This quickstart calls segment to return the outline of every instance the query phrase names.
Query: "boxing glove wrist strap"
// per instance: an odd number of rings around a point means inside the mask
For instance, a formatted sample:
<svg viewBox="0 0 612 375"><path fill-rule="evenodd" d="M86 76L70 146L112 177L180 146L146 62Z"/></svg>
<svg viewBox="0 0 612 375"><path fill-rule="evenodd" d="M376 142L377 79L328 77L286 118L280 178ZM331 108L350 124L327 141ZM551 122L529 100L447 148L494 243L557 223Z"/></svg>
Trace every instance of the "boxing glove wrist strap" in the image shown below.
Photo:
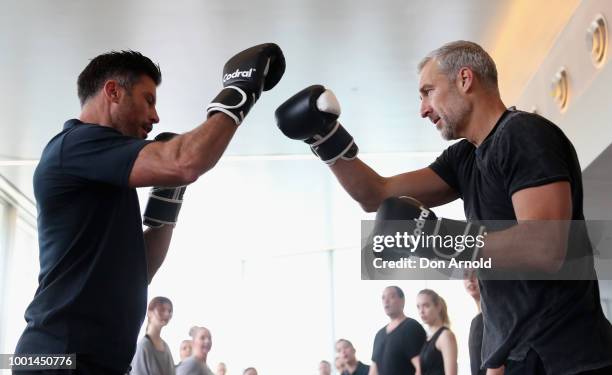
<svg viewBox="0 0 612 375"><path fill-rule="evenodd" d="M176 225L176 224L183 200L183 196L187 186L181 186L175 188L153 187L143 216L144 218L143 223L147 226L154 228L158 228L167 225Z"/></svg>
<svg viewBox="0 0 612 375"><path fill-rule="evenodd" d="M330 166L334 164L338 159L349 160L355 159L358 153L358 147L355 143L353 138L339 122L336 122L334 128L326 135L318 139L311 138L306 141L310 146L313 153Z"/></svg>
<svg viewBox="0 0 612 375"><path fill-rule="evenodd" d="M241 88L236 86L227 86L219 93L207 107L207 116L210 117L213 113L220 112L224 113L233 119L236 125L240 125L257 99L254 93L250 95L248 94Z"/></svg>

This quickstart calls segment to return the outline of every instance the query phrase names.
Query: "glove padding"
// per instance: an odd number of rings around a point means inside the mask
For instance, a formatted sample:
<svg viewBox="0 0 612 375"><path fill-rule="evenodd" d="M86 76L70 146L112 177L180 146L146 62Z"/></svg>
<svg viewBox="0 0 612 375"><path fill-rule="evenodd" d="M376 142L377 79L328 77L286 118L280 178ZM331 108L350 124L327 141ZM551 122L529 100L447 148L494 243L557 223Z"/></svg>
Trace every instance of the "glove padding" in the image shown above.
<svg viewBox="0 0 612 375"><path fill-rule="evenodd" d="M230 116L238 126L248 113L250 109L260 96L262 91L270 90L279 82L285 71L285 58L279 46L273 43L266 43L249 48L233 56L224 66L222 79L224 88L212 101L207 108L208 117L217 112L222 112Z"/></svg>
<svg viewBox="0 0 612 375"><path fill-rule="evenodd" d="M341 112L339 103L333 92L321 85L312 85L294 95L277 108L275 115L278 127L288 138L305 141L309 145L313 153L329 165L333 165L338 159L351 160L357 157L358 149L353 138L337 120Z"/></svg>
<svg viewBox="0 0 612 375"><path fill-rule="evenodd" d="M176 225L177 220L182 204L186 186L179 186L177 187L152 187L143 217L143 224L153 228L159 228L165 225ZM160 141L164 142L170 140L178 134L166 132L155 137L155 141Z"/></svg>
<svg viewBox="0 0 612 375"><path fill-rule="evenodd" d="M466 222L442 218L437 218L434 212L424 206L421 202L411 197L402 196L384 199L377 211L374 228L374 235L389 235L394 236L398 233L406 233L414 239L419 238L416 246L408 250L397 247L392 249L395 253L400 252L405 252L405 256L413 255L430 259L449 260L454 257L458 260L477 260L480 248L476 240L477 236L486 236L486 228L476 222ZM453 237L452 246L444 246L447 236ZM431 241L422 241L428 239L421 236L433 236L442 240L438 242L430 237ZM457 241L462 241L461 250L457 249ZM475 238L468 243L468 236Z"/></svg>

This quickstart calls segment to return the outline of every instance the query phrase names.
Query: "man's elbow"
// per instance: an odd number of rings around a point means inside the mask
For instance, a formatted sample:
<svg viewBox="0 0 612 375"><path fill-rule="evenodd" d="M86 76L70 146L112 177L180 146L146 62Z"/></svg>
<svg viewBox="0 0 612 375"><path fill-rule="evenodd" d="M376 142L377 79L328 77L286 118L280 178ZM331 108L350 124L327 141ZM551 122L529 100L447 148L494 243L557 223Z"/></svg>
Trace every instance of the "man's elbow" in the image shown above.
<svg viewBox="0 0 612 375"><path fill-rule="evenodd" d="M542 271L546 273L553 274L559 272L563 266L565 262L566 256L566 248L565 244L557 244L551 243L546 246L541 250L542 256L540 267Z"/></svg>
<svg viewBox="0 0 612 375"><path fill-rule="evenodd" d="M217 160L195 160L193 161L186 161L177 163L177 173L179 174L179 178L183 181L183 185L187 185L194 182L202 175L215 167Z"/></svg>
<svg viewBox="0 0 612 375"><path fill-rule="evenodd" d="M364 201L358 201L361 207L365 212L370 213L375 212L377 211L379 206L380 206L380 202Z"/></svg>
<svg viewBox="0 0 612 375"><path fill-rule="evenodd" d="M180 170L179 171L179 177L181 181L181 185L188 185L194 182L198 179L201 174L199 171L192 168L185 168Z"/></svg>

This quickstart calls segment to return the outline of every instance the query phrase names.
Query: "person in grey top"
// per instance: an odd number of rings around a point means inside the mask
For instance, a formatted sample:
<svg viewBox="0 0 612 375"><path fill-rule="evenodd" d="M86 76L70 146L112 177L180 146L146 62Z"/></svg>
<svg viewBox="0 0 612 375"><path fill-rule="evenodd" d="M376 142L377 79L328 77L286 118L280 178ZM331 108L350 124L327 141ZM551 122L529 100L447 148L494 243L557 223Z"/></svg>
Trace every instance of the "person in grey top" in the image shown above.
<svg viewBox="0 0 612 375"><path fill-rule="evenodd" d="M207 358L212 346L212 337L210 331L204 327L193 327L190 331L192 338L192 355L181 362L176 368L176 375L215 375L206 363Z"/></svg>
<svg viewBox="0 0 612 375"><path fill-rule="evenodd" d="M138 342L137 349L131 364L132 368L130 374L135 375L175 375L174 362L169 348L165 341L161 338L161 331L168 323L172 319L173 309L172 301L165 297L155 297L150 301L147 311L147 323L145 336Z"/></svg>

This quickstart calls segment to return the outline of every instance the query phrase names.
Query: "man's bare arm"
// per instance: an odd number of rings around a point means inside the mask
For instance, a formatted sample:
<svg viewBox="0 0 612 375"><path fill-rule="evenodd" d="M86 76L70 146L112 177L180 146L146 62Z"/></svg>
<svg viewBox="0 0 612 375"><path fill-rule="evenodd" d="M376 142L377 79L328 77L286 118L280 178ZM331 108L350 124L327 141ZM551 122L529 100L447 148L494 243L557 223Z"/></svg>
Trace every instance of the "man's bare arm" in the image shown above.
<svg viewBox="0 0 612 375"><path fill-rule="evenodd" d="M425 168L389 177L382 177L360 159L357 158L351 161L339 160L330 168L344 189L368 212L376 211L383 200L389 197L406 196L414 197L429 207L435 207L452 201L458 198L458 194L430 168Z"/></svg>
<svg viewBox="0 0 612 375"><path fill-rule="evenodd" d="M235 122L227 115L220 113L216 113L198 127L191 131L177 136L166 142L154 142L144 147L140 152L133 166L129 179L129 187L156 186L176 186L189 184L194 181L202 174L214 167L227 147L237 128Z"/></svg>
<svg viewBox="0 0 612 375"><path fill-rule="evenodd" d="M147 263L147 267L148 283L150 283L163 262L166 256L172 236L174 227L170 225L165 225L158 228L149 228L144 231L145 250Z"/></svg>
<svg viewBox="0 0 612 375"><path fill-rule="evenodd" d="M564 261L567 250L567 242L569 234L569 222L572 212L571 189L569 182L563 181L521 190L513 194L512 200L518 224L506 230L489 234L480 253L483 258L491 258L496 267L505 268L522 268L540 270L546 272L555 272L560 268Z"/></svg>

